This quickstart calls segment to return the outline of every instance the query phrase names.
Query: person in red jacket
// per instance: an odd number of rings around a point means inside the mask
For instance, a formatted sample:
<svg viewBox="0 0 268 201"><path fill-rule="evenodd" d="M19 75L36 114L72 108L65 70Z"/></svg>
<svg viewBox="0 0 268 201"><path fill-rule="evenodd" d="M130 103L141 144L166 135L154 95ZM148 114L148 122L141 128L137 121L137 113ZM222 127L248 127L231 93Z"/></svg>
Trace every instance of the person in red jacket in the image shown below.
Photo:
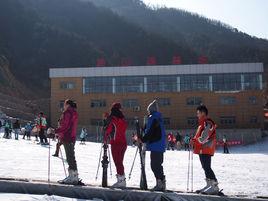
<svg viewBox="0 0 268 201"><path fill-rule="evenodd" d="M219 192L218 182L213 170L212 171L211 164L211 157L214 155L216 146L216 125L213 120L208 117L208 110L206 106L205 105L201 105L197 107L197 115L199 123L199 125L195 135L193 139L192 138L192 142L194 149L194 153L199 155L199 157L202 167L204 170L206 177L206 181L207 185L203 188L197 191L197 193L210 194L218 194Z"/></svg>
<svg viewBox="0 0 268 201"><path fill-rule="evenodd" d="M77 185L79 181L78 177L77 164L76 162L74 148L75 150L76 135L78 120L78 114L76 110L76 103L71 100L67 99L64 104L64 109L63 113L59 122L59 127L54 132L58 135L59 141L64 144L63 145L65 150L67 162L69 166L68 170L69 174L66 178L58 182L60 182L60 183Z"/></svg>
<svg viewBox="0 0 268 201"><path fill-rule="evenodd" d="M111 112L108 118L108 124L105 133L104 139L104 143L108 143L110 140L112 156L116 167L117 173L117 182L112 186L115 187L126 187L126 182L124 168L123 161L126 149L127 149L126 132L127 127L127 123L123 114L121 110L121 104L119 103L114 103L111 108Z"/></svg>
<svg viewBox="0 0 268 201"><path fill-rule="evenodd" d="M47 126L47 123L46 118L43 112L40 112L36 121L37 123L37 127L39 131L40 144L43 145L48 145L48 141L46 136L45 134L45 130Z"/></svg>

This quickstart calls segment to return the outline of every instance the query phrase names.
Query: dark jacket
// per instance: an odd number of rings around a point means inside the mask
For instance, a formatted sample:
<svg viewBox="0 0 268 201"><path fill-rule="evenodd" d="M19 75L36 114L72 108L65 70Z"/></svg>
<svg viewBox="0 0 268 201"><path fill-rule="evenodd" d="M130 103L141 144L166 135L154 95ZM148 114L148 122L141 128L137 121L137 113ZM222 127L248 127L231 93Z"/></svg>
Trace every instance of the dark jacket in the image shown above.
<svg viewBox="0 0 268 201"><path fill-rule="evenodd" d="M20 129L20 124L17 120L13 125L13 129Z"/></svg>
<svg viewBox="0 0 268 201"><path fill-rule="evenodd" d="M147 121L145 132L145 134L141 140L146 143L146 149L149 151L161 152L165 152L166 146L166 139L162 116L160 112L154 111L149 117Z"/></svg>

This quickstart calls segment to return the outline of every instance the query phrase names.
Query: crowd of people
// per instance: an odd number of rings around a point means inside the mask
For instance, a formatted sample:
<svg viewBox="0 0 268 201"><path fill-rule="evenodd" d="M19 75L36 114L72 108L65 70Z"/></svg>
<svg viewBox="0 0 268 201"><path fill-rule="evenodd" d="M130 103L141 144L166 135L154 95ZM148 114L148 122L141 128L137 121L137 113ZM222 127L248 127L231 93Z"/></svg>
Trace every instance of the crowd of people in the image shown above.
<svg viewBox="0 0 268 201"><path fill-rule="evenodd" d="M178 132L174 136L173 132L166 135L162 115L159 110L157 100L155 100L147 106L147 119L143 129L144 136L137 136L134 132L132 136L134 147L139 143L146 143L146 151L150 151L151 168L156 180L156 186L151 190L158 191L166 191L166 179L163 168L164 154L166 150L166 145L168 150L181 150L183 147L186 152L192 150L194 154L199 155L200 162L205 174L206 182L206 186L196 192L215 195L219 192L218 181L211 167L212 156L214 155L216 146L216 125L213 120L208 117L208 109L203 105L198 106L196 110L198 121L198 128L194 134L187 134L183 136ZM68 99L64 103L64 109L58 121L58 125L56 129L51 128L47 129L47 119L41 111L33 123L29 122L25 125L24 130L23 139L30 140L33 132L40 145L48 145L47 137L58 139L55 152L52 156L59 157L60 146L64 147L67 162L69 166L68 171L68 176L59 182L66 184L77 184L79 181L77 164L75 156L75 145L77 137L78 115L76 102ZM110 113L105 113L104 118L104 131L103 144L111 144L111 150L112 156L116 169L117 182L112 186L122 188L126 187L126 182L124 166L124 157L127 150L127 142L126 133L128 125L125 117L123 113L121 104L118 102L112 104ZM11 138L11 131L13 128L15 135L17 141L21 128L20 120L16 120L12 125L8 120L3 124L5 131L4 138ZM85 144L87 135L88 135L86 128L82 128L80 135L80 144ZM224 152L229 153L227 146L227 140L225 135L224 142Z"/></svg>

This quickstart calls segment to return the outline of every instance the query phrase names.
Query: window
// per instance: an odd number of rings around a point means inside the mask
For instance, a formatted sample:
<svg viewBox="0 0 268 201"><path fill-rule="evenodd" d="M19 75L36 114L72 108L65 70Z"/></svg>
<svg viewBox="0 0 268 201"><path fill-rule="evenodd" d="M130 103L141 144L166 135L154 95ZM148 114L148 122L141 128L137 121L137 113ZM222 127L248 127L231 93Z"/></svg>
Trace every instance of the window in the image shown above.
<svg viewBox="0 0 268 201"><path fill-rule="evenodd" d="M222 116L224 117L220 117L220 123L223 125L234 125L236 122L236 117L234 116Z"/></svg>
<svg viewBox="0 0 268 201"><path fill-rule="evenodd" d="M189 97L188 99L187 97L186 104L189 105L198 105L202 104L202 98L200 97Z"/></svg>
<svg viewBox="0 0 268 201"><path fill-rule="evenodd" d="M134 77L128 76L130 77L116 77L116 91L117 93L134 92L138 93L139 92L144 92L144 77Z"/></svg>
<svg viewBox="0 0 268 201"><path fill-rule="evenodd" d="M90 108L94 108L99 107L97 108L102 107L106 107L106 100L91 100L90 106L92 107Z"/></svg>
<svg viewBox="0 0 268 201"><path fill-rule="evenodd" d="M84 79L84 87L83 91L85 94L90 93L112 93L113 91L112 77L89 77Z"/></svg>
<svg viewBox="0 0 268 201"><path fill-rule="evenodd" d="M213 90L216 91L237 91L241 90L241 75L239 74L217 74L212 76L213 78Z"/></svg>
<svg viewBox="0 0 268 201"><path fill-rule="evenodd" d="M258 123L258 119L257 116L251 116L250 118L250 122L251 124L255 124Z"/></svg>
<svg viewBox="0 0 268 201"><path fill-rule="evenodd" d="M170 100L169 98L159 98L158 100L157 98L158 104L160 107L163 106L167 106L171 105Z"/></svg>
<svg viewBox="0 0 268 201"><path fill-rule="evenodd" d="M127 99L123 100L123 107L128 108L133 108L139 106L138 101L137 99Z"/></svg>
<svg viewBox="0 0 268 201"><path fill-rule="evenodd" d="M209 89L209 76L207 75L182 75L184 76L180 76L181 90L182 91L208 91Z"/></svg>
<svg viewBox="0 0 268 201"><path fill-rule="evenodd" d="M248 97L250 98L248 99L250 104L252 105L256 105L257 103L257 97L255 96L250 96L252 97Z"/></svg>
<svg viewBox="0 0 268 201"><path fill-rule="evenodd" d="M245 74L244 77L244 84L245 90L256 90L260 89L260 83L259 74L255 74L254 73L250 74Z"/></svg>
<svg viewBox="0 0 268 201"><path fill-rule="evenodd" d="M59 106L60 110L63 110L64 106L64 102L66 101L62 100L59 102Z"/></svg>
<svg viewBox="0 0 268 201"><path fill-rule="evenodd" d="M91 125L94 126L103 126L103 120L101 119L91 119L90 122Z"/></svg>
<svg viewBox="0 0 268 201"><path fill-rule="evenodd" d="M173 92L177 91L177 77L175 76L148 76L147 79L147 91L150 92Z"/></svg>
<svg viewBox="0 0 268 201"><path fill-rule="evenodd" d="M188 117L187 120L187 124L192 127L195 126L199 125L198 124L198 118L196 117Z"/></svg>
<svg viewBox="0 0 268 201"><path fill-rule="evenodd" d="M74 89L75 87L75 83L73 82L61 82L60 84L60 88L63 89Z"/></svg>
<svg viewBox="0 0 268 201"><path fill-rule="evenodd" d="M132 129L137 127L135 127L136 125L136 120L133 118L129 118L127 119L126 119L128 126L128 128L132 128Z"/></svg>
<svg viewBox="0 0 268 201"><path fill-rule="evenodd" d="M236 104L236 98L235 97L227 96L222 96L224 97L220 97L220 103L223 105L232 105Z"/></svg>
<svg viewBox="0 0 268 201"><path fill-rule="evenodd" d="M163 118L163 123L166 128L169 128L171 123L170 120L170 118Z"/></svg>

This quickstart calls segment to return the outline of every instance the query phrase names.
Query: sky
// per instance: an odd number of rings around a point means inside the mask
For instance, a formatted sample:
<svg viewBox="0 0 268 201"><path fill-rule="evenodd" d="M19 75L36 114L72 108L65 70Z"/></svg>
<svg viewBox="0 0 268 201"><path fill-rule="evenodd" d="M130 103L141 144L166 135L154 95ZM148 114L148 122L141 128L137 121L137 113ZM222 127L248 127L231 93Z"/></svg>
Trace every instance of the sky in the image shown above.
<svg viewBox="0 0 268 201"><path fill-rule="evenodd" d="M183 9L192 12L200 14L211 19L215 19L228 24L247 34L262 38L268 39L268 0L142 0L147 4L155 6L160 5L160 6L173 7Z"/></svg>

